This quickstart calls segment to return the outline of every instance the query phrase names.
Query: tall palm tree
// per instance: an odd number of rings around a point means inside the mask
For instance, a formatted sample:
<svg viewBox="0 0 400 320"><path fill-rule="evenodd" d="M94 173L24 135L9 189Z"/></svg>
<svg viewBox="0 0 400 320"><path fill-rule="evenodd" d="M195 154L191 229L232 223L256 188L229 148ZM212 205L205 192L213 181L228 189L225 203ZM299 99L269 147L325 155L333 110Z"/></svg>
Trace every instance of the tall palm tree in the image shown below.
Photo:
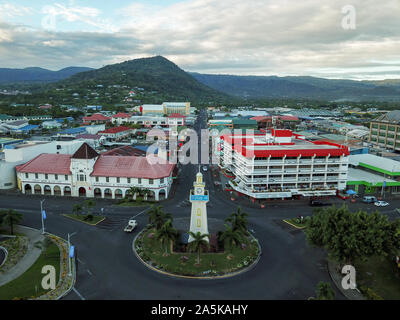
<svg viewBox="0 0 400 320"><path fill-rule="evenodd" d="M149 216L149 223L153 225L154 226L156 230L158 230L165 224L167 220L171 220L172 223L172 215L164 212L162 208L162 206L155 206L153 205L147 213Z"/></svg>
<svg viewBox="0 0 400 320"><path fill-rule="evenodd" d="M13 235L14 229L14 225L18 223L22 220L23 215L20 213L19 213L12 209L8 209L8 210L1 211L0 214L2 217L2 223L7 225L10 226L10 231L11 235Z"/></svg>
<svg viewBox="0 0 400 320"><path fill-rule="evenodd" d="M164 224L156 233L155 238L160 241L161 245L161 247L165 249L165 252L167 255L168 251L168 246L177 239L178 235L178 231L172 226L172 222L169 218Z"/></svg>
<svg viewBox="0 0 400 320"><path fill-rule="evenodd" d="M140 192L140 188L136 187L131 187L127 192L127 194L131 197L131 201L132 200L136 199L137 194L141 193Z"/></svg>
<svg viewBox="0 0 400 320"><path fill-rule="evenodd" d="M82 213L83 209L82 205L80 204L75 204L72 210L72 213L78 215L81 213Z"/></svg>
<svg viewBox="0 0 400 320"><path fill-rule="evenodd" d="M87 214L91 214L91 209L96 206L96 202L92 199L89 199L85 201L85 205L87 213Z"/></svg>
<svg viewBox="0 0 400 320"><path fill-rule="evenodd" d="M205 247L209 248L210 246L208 241L203 238L209 237L209 234L201 234L200 232L194 233L190 231L189 230L189 234L193 239L193 241L189 243L187 249L191 252L197 252L198 254L197 260L197 264L200 264L200 256L201 250L204 246Z"/></svg>
<svg viewBox="0 0 400 320"><path fill-rule="evenodd" d="M238 207L236 212L232 213L226 220L225 218L225 222L229 222L231 224L233 231L239 231L243 236L247 236L249 234L248 229L248 222L247 218L248 214L244 212L242 212L241 207Z"/></svg>
<svg viewBox="0 0 400 320"><path fill-rule="evenodd" d="M233 248L235 246L239 246L242 242L244 240L242 232L239 230L234 230L232 226L231 228L229 225L225 224L225 226L226 230L221 234L220 240L225 242L229 244L230 250L232 254Z"/></svg>
<svg viewBox="0 0 400 320"><path fill-rule="evenodd" d="M145 200L147 200L149 194L151 194L151 191L148 189L143 189L141 190Z"/></svg>

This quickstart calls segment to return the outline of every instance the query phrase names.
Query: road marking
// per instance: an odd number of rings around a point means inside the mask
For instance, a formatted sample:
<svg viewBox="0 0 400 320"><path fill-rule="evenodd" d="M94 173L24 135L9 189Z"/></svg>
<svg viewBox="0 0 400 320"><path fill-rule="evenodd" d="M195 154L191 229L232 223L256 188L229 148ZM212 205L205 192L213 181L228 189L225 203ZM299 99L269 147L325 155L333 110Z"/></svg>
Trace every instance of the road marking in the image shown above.
<svg viewBox="0 0 400 320"><path fill-rule="evenodd" d="M87 269L88 274L91 276L93 275L89 269Z"/></svg>
<svg viewBox="0 0 400 320"><path fill-rule="evenodd" d="M85 264L83 261L78 258L77 257L78 262L82 263L80 264Z"/></svg>
<svg viewBox="0 0 400 320"><path fill-rule="evenodd" d="M85 298L77 291L75 287L74 286L73 290L78 296L81 300L85 300Z"/></svg>
<svg viewBox="0 0 400 320"><path fill-rule="evenodd" d="M148 208L142 211L136 215L130 218L130 220L137 217L150 209L151 208Z"/></svg>

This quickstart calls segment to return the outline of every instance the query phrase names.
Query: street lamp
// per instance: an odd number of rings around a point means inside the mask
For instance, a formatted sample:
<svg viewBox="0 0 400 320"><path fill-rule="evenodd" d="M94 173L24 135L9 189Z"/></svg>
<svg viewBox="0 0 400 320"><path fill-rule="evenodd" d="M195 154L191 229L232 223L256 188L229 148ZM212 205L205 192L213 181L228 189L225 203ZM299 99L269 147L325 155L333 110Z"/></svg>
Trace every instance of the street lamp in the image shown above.
<svg viewBox="0 0 400 320"><path fill-rule="evenodd" d="M46 233L45 232L44 221L45 218L43 208L43 204L45 201L45 199L44 199L40 201L41 213L42 229L42 234Z"/></svg>
<svg viewBox="0 0 400 320"><path fill-rule="evenodd" d="M68 276L72 276L71 258L70 255L71 247L70 238L78 232L75 232L71 234L69 232L68 235L68 253L69 267L69 271Z"/></svg>

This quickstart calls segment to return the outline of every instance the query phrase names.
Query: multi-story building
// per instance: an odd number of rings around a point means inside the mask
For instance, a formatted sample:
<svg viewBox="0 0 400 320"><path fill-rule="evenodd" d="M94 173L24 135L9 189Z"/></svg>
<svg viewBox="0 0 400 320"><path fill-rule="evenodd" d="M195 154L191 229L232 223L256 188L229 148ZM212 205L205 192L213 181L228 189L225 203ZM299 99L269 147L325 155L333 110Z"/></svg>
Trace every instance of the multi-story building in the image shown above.
<svg viewBox="0 0 400 320"><path fill-rule="evenodd" d="M276 130L272 129L270 133L249 135L243 134L233 134L221 136L221 167L230 171L234 174L235 178L230 182L232 189L253 199L290 198L300 196L306 197L335 195L337 191L345 190L347 178L349 149L345 146L325 141L308 141L289 130Z"/></svg>
<svg viewBox="0 0 400 320"><path fill-rule="evenodd" d="M387 149L393 150L400 151L400 110L396 110L383 115L370 122L370 129L369 142L375 146Z"/></svg>
<svg viewBox="0 0 400 320"><path fill-rule="evenodd" d="M140 106L140 111L143 115L150 114L170 115L176 113L184 115L189 115L190 113L190 102L164 102L163 104L159 105L153 105L147 104Z"/></svg>
<svg viewBox="0 0 400 320"><path fill-rule="evenodd" d="M122 152L99 154L87 144L83 143L81 147L73 154L41 154L30 161L16 167L18 187L25 194L35 194L64 196L120 199L129 195L130 188L134 187L148 191L146 197L157 201L168 197L172 185L174 165L154 155L153 160L149 157L126 155Z"/></svg>
<svg viewBox="0 0 400 320"><path fill-rule="evenodd" d="M98 135L105 136L108 141L118 141L123 139L128 138L134 133L134 129L128 127L122 126L117 126L119 127L115 127L107 129L103 131L98 132Z"/></svg>

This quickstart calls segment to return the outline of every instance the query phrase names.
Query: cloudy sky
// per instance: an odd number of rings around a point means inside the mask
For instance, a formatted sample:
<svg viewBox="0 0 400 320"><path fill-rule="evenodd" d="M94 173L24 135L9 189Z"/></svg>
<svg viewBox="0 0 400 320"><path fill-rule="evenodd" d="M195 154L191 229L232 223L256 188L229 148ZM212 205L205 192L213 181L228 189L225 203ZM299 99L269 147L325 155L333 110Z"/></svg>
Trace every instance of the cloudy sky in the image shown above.
<svg viewBox="0 0 400 320"><path fill-rule="evenodd" d="M400 78L400 0L164 0L144 0L140 1L118 0L109 1L89 0L68 0L62 1L22 0L0 1L0 67L20 68L38 66L54 70L69 66L88 66L96 68L104 65L141 57L163 55L186 70L207 73L254 75L307 75L331 78L370 79Z"/></svg>

